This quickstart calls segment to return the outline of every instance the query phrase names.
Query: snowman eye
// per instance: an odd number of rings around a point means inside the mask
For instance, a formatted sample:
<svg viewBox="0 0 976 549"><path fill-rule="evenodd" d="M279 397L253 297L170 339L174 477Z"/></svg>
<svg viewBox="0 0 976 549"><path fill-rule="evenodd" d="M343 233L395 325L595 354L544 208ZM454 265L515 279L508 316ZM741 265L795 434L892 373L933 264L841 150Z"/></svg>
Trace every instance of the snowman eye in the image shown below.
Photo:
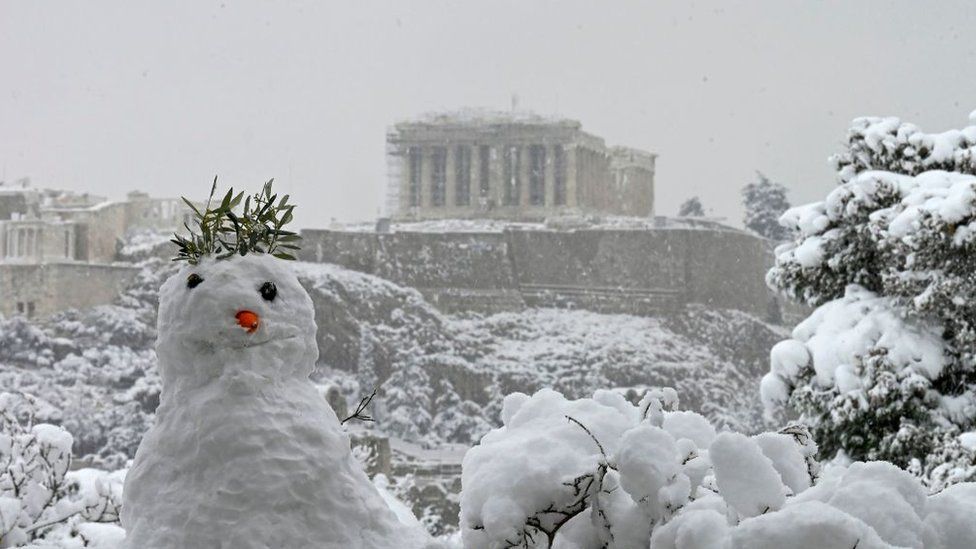
<svg viewBox="0 0 976 549"><path fill-rule="evenodd" d="M205 280L202 277L195 273L188 275L187 284L188 288L193 289Z"/></svg>
<svg viewBox="0 0 976 549"><path fill-rule="evenodd" d="M276 285L272 282L266 282L260 287L259 291L264 299L268 301L272 301L276 298L277 290Z"/></svg>

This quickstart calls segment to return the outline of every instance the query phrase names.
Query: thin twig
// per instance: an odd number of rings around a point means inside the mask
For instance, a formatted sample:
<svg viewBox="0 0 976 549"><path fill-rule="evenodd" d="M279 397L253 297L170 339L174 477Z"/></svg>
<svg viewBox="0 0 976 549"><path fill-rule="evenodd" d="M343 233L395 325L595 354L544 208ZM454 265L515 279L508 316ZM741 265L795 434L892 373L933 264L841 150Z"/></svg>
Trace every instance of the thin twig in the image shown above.
<svg viewBox="0 0 976 549"><path fill-rule="evenodd" d="M565 415L566 419L576 424L586 432L591 438L595 442L604 458L607 459L607 455L602 445L592 432L584 425L576 419L568 415Z"/></svg>
<svg viewBox="0 0 976 549"><path fill-rule="evenodd" d="M376 395L376 389L374 388L370 395L362 398L354 413L344 419L340 423L341 425L353 419L367 422L371 422L375 421L374 418L364 413L366 409Z"/></svg>

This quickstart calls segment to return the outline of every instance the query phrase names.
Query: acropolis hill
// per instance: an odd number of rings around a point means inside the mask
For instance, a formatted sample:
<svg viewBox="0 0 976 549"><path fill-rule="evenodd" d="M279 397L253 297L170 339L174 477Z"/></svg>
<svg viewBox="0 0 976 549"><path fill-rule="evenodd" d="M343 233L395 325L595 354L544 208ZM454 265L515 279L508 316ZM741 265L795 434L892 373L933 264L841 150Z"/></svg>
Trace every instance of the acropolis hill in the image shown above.
<svg viewBox="0 0 976 549"><path fill-rule="evenodd" d="M492 312L538 306L580 308L609 313L668 315L692 303L744 311L769 320L781 319L780 305L764 284L764 275L772 262L772 243L753 234L701 218L654 218L654 154L636 149L605 146L603 139L583 131L580 122L519 112L502 113L466 110L425 116L396 124L387 134L388 167L387 206L389 217L376 224L303 230L302 260L334 263L418 289L441 310Z"/></svg>

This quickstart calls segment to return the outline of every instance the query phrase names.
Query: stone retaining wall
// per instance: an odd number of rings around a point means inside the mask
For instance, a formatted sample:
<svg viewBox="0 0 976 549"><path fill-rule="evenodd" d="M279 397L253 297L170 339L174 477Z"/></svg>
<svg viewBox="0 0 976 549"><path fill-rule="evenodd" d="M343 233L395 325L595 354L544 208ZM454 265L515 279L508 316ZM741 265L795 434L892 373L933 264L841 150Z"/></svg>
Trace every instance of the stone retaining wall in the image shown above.
<svg viewBox="0 0 976 549"><path fill-rule="evenodd" d="M350 269L373 274L400 284L420 289L442 310L449 312L468 310L490 313L527 306L574 307L602 312L650 315L665 314L688 303L700 303L710 307L735 309L773 320L780 307L764 284L764 277L773 260L771 245L766 240L738 230L705 230L693 228L592 229L562 230L509 228L501 232L407 232L379 233L326 230L302 230L304 245L301 260L336 263Z"/></svg>

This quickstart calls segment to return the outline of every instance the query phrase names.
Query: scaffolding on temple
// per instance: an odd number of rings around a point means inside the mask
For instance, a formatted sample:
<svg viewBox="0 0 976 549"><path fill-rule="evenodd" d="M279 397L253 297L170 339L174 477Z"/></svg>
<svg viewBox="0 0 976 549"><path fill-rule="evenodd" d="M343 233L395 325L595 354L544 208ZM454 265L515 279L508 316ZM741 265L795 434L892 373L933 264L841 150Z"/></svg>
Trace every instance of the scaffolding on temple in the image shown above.
<svg viewBox="0 0 976 549"><path fill-rule="evenodd" d="M400 190L403 162L399 146L392 137L396 134L395 128L391 126L387 129L386 152L386 173L387 181L385 191L381 216L388 218L396 216L399 212L400 208Z"/></svg>

